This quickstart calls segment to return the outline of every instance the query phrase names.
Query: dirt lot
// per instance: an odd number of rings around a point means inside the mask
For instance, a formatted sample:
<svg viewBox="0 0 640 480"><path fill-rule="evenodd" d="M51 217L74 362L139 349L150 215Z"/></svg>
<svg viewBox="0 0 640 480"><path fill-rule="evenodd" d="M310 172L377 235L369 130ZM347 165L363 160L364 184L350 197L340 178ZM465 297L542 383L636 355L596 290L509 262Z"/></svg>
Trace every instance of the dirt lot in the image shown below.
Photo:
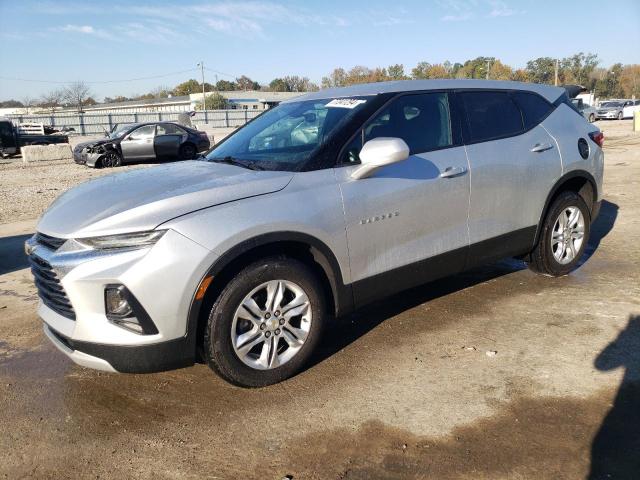
<svg viewBox="0 0 640 480"><path fill-rule="evenodd" d="M147 375L106 374L74 366L44 340L35 310L36 296L20 247L34 227L34 218L54 196L82 179L102 174L70 165L63 169L45 165L28 169L0 166L0 289L0 473L7 478L180 478L281 479L287 474L296 479L640 479L640 134L632 134L630 122L599 122L606 135L605 203L593 229L586 263L563 279L536 276L517 260L505 261L409 291L360 311L332 326L312 367L285 383L258 390L243 390L224 383L202 365L171 372ZM34 203L29 200L35 187L43 192Z"/></svg>

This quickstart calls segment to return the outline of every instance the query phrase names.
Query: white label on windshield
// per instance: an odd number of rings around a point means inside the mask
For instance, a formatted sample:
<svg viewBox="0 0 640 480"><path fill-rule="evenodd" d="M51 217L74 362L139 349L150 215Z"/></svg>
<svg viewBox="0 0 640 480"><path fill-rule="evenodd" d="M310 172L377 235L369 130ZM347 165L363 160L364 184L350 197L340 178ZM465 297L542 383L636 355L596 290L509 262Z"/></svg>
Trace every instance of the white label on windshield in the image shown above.
<svg viewBox="0 0 640 480"><path fill-rule="evenodd" d="M343 98L334 99L324 106L328 107L332 107L345 108L352 109L362 104L366 103L366 100L361 99Z"/></svg>

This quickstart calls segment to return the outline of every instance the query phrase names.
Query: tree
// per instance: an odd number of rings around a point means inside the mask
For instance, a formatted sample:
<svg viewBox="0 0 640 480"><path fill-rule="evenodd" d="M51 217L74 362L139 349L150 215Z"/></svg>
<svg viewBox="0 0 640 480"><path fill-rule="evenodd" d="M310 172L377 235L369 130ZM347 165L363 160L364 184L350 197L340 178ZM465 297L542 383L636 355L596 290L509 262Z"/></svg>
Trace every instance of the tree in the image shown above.
<svg viewBox="0 0 640 480"><path fill-rule="evenodd" d="M540 57L536 59L528 61L526 67L527 76L532 83L541 83L550 84L554 83L555 67L556 61L549 57Z"/></svg>
<svg viewBox="0 0 640 480"><path fill-rule="evenodd" d="M598 58L596 54L589 53L585 55L583 51L570 57L565 58L560 61L560 72L562 80L562 83L571 84L577 84L582 85L589 89L593 89L593 84L590 84L590 75L597 66L599 62Z"/></svg>
<svg viewBox="0 0 640 480"><path fill-rule="evenodd" d="M346 71L342 68L335 68L328 77L323 77L321 82L322 88L342 87L346 85Z"/></svg>
<svg viewBox="0 0 640 480"><path fill-rule="evenodd" d="M31 112L29 111L31 107L36 106L37 102L34 98L29 96L25 96L22 101L22 103L25 109L26 109L26 113L28 114Z"/></svg>
<svg viewBox="0 0 640 480"><path fill-rule="evenodd" d="M515 81L524 82L528 82L529 78L526 70L522 69L518 69L513 72L511 79Z"/></svg>
<svg viewBox="0 0 640 480"><path fill-rule="evenodd" d="M11 99L11 100L4 101L0 101L0 108L20 108L24 107L23 103L19 101Z"/></svg>
<svg viewBox="0 0 640 480"><path fill-rule="evenodd" d="M630 98L635 96L636 99L640 97L640 64L635 64L631 65L627 65L622 68L619 80L620 86L624 93L624 97Z"/></svg>
<svg viewBox="0 0 640 480"><path fill-rule="evenodd" d="M153 89L152 89L150 93L153 97L154 98L167 98L171 93L171 88L167 86L158 86Z"/></svg>
<svg viewBox="0 0 640 480"><path fill-rule="evenodd" d="M202 86L197 80L193 79L188 80L179 84L175 87L173 91L175 96L183 96L192 94L197 93L202 93Z"/></svg>
<svg viewBox="0 0 640 480"><path fill-rule="evenodd" d="M500 60L496 60L490 64L489 78L493 80L511 80L513 76L513 70L510 66L503 64Z"/></svg>
<svg viewBox="0 0 640 480"><path fill-rule="evenodd" d="M238 89L238 87L236 83L230 81L224 80L220 80L216 83L215 88L218 91L233 91Z"/></svg>
<svg viewBox="0 0 640 480"><path fill-rule="evenodd" d="M215 93L205 95L205 110L222 110L228 108L228 100L218 92L213 92ZM196 109L201 110L202 108L202 101L198 101L196 104Z"/></svg>
<svg viewBox="0 0 640 480"><path fill-rule="evenodd" d="M408 78L404 72L404 66L401 64L397 64L389 66L386 70L388 77L388 79L393 80L405 80Z"/></svg>
<svg viewBox="0 0 640 480"><path fill-rule="evenodd" d="M456 78L460 78L483 79L487 78L487 68L491 69L491 65L495 63L497 60L493 57L478 57L472 60L467 60L461 68L457 71Z"/></svg>
<svg viewBox="0 0 640 480"><path fill-rule="evenodd" d="M432 65L427 62L420 62L412 71L412 78L417 79L428 79L449 78L451 68L451 64L447 62L444 64L436 64Z"/></svg>
<svg viewBox="0 0 640 480"><path fill-rule="evenodd" d="M78 81L71 84L64 89L64 98L67 103L77 108L77 110L80 114L82 111L82 107L86 99L91 96L91 91L89 86L85 83L81 81Z"/></svg>
<svg viewBox="0 0 640 480"><path fill-rule="evenodd" d="M259 90L260 88L259 83L252 80L244 75L236 79L236 83L239 90Z"/></svg>
<svg viewBox="0 0 640 480"><path fill-rule="evenodd" d="M269 84L269 89L274 92L289 92L289 86L286 81L282 78L274 78Z"/></svg>
<svg viewBox="0 0 640 480"><path fill-rule="evenodd" d="M40 102L40 106L47 109L52 113L53 113L61 106L65 96L64 91L60 89L56 89L42 95Z"/></svg>

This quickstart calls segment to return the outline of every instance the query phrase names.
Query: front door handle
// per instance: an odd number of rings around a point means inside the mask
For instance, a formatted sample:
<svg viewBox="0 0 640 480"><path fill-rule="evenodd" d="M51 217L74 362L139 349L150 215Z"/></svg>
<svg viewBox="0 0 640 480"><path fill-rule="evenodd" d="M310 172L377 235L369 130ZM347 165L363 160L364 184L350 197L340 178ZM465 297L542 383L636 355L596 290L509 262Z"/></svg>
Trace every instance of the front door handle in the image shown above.
<svg viewBox="0 0 640 480"><path fill-rule="evenodd" d="M530 151L536 153L543 152L547 150L553 149L553 145L549 143L545 143L543 144L538 143L532 147Z"/></svg>
<svg viewBox="0 0 640 480"><path fill-rule="evenodd" d="M465 174L468 170L464 167L453 167L452 166L445 168L445 170L440 174L440 178L451 178L459 176Z"/></svg>

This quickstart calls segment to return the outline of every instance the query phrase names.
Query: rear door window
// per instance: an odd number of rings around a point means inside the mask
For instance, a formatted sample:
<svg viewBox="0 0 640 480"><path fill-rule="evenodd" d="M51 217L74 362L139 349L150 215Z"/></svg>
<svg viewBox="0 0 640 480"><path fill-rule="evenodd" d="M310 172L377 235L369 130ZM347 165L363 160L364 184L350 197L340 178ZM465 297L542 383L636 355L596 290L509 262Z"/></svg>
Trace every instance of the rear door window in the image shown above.
<svg viewBox="0 0 640 480"><path fill-rule="evenodd" d="M549 113L552 110L553 106L537 94L526 92L515 92L512 94L515 101L520 108L522 113L525 129L529 129L532 128L542 121ZM583 110L585 107L582 98L576 102L578 109Z"/></svg>
<svg viewBox="0 0 640 480"><path fill-rule="evenodd" d="M517 135L524 130L524 125L522 115L519 109L511 98L508 92L482 91L464 92L460 94L466 110L470 134L470 142L477 142Z"/></svg>

